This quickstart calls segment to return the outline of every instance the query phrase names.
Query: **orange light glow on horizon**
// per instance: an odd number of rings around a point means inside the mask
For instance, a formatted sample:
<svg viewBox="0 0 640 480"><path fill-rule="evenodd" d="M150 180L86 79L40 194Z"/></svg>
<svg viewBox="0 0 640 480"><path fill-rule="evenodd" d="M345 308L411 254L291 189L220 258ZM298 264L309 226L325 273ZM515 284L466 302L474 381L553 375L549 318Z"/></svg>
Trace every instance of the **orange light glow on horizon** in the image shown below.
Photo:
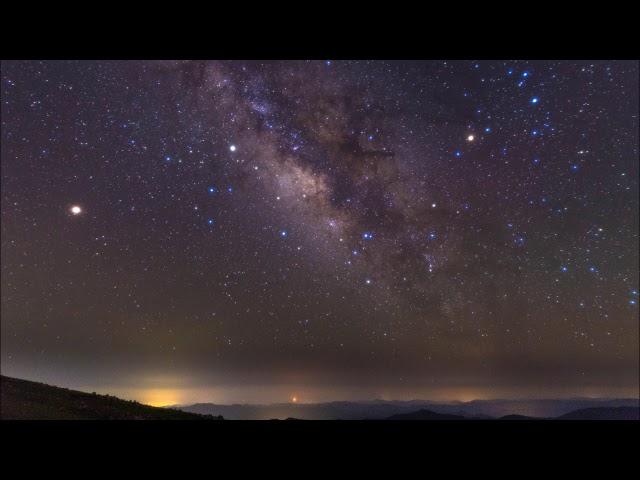
<svg viewBox="0 0 640 480"><path fill-rule="evenodd" d="M140 397L140 403L156 407L163 407L180 404L180 396L178 391L171 389L154 389L143 391Z"/></svg>

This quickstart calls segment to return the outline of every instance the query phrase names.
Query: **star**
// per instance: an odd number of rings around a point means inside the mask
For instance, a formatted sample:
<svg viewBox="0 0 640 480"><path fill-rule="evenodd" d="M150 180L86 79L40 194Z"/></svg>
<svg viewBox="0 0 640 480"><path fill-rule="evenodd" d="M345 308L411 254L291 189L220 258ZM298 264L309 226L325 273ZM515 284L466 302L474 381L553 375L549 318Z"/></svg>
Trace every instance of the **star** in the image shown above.
<svg viewBox="0 0 640 480"><path fill-rule="evenodd" d="M77 205L73 205L70 209L70 212L75 216L76 216L82 213L82 209L81 207Z"/></svg>
<svg viewBox="0 0 640 480"><path fill-rule="evenodd" d="M236 146L232 144L232 145L229 146L229 150L232 152L234 152L238 149L237 148Z"/></svg>

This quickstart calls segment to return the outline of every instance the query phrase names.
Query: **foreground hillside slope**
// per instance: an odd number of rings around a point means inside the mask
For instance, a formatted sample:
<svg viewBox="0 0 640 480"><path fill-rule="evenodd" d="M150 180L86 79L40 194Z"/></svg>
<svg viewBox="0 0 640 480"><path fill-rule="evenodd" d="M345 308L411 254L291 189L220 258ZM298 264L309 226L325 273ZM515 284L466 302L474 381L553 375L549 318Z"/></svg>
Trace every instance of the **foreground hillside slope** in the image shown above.
<svg viewBox="0 0 640 480"><path fill-rule="evenodd" d="M172 409L152 407L132 401L128 401L107 395L101 395L81 392L30 381L0 376L0 418L4 420L188 420L221 419L221 417L215 417L190 413Z"/></svg>

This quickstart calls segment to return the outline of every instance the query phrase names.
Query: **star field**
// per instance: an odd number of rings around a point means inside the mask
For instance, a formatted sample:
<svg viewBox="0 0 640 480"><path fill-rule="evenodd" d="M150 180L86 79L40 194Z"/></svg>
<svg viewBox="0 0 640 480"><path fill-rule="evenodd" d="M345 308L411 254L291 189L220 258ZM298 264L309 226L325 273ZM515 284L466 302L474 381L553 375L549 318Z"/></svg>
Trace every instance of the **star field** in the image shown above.
<svg viewBox="0 0 640 480"><path fill-rule="evenodd" d="M454 397L464 389L479 398L528 393L609 395L638 391L638 62L625 61L324 61L11 61L2 63L2 374L55 381L60 384L110 386L112 390L164 387L186 391L204 385L220 388L217 399L251 401L286 400L295 392L300 401L363 397L414 398L444 392Z"/></svg>

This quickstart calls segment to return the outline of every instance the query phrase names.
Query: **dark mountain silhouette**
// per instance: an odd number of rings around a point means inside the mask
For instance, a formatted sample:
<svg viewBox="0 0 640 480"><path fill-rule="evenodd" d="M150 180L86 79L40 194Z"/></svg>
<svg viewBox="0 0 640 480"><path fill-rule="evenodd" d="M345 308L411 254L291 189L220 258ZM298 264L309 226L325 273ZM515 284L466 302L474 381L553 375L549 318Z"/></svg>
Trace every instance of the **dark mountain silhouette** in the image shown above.
<svg viewBox="0 0 640 480"><path fill-rule="evenodd" d="M444 414L440 414L426 409L422 409L415 412L403 414L399 414L393 415L387 418L387 420L463 420L466 418L460 415Z"/></svg>
<svg viewBox="0 0 640 480"><path fill-rule="evenodd" d="M93 393L87 393L4 376L0 376L0 419L5 420L205 420L222 419L222 417L205 416L168 408L161 408L144 405L134 401L127 401L108 395L100 395Z"/></svg>
<svg viewBox="0 0 640 480"><path fill-rule="evenodd" d="M588 408L572 411L556 418L560 420L640 420L640 407L595 407L593 408Z"/></svg>
<svg viewBox="0 0 640 480"><path fill-rule="evenodd" d="M404 420L451 420L493 418L508 420L558 419L565 420L639 420L638 399L575 399L553 400L488 400L445 404L420 400L400 401L333 402L317 404L230 405L201 404L168 408L158 408L120 399L113 396L81 392L30 381L0 376L0 388L1 394L0 419L144 419L159 420L164 419L187 420L218 419L226 418L249 419L273 419L302 420L307 419L344 420L381 419ZM511 411L503 412L509 406Z"/></svg>

